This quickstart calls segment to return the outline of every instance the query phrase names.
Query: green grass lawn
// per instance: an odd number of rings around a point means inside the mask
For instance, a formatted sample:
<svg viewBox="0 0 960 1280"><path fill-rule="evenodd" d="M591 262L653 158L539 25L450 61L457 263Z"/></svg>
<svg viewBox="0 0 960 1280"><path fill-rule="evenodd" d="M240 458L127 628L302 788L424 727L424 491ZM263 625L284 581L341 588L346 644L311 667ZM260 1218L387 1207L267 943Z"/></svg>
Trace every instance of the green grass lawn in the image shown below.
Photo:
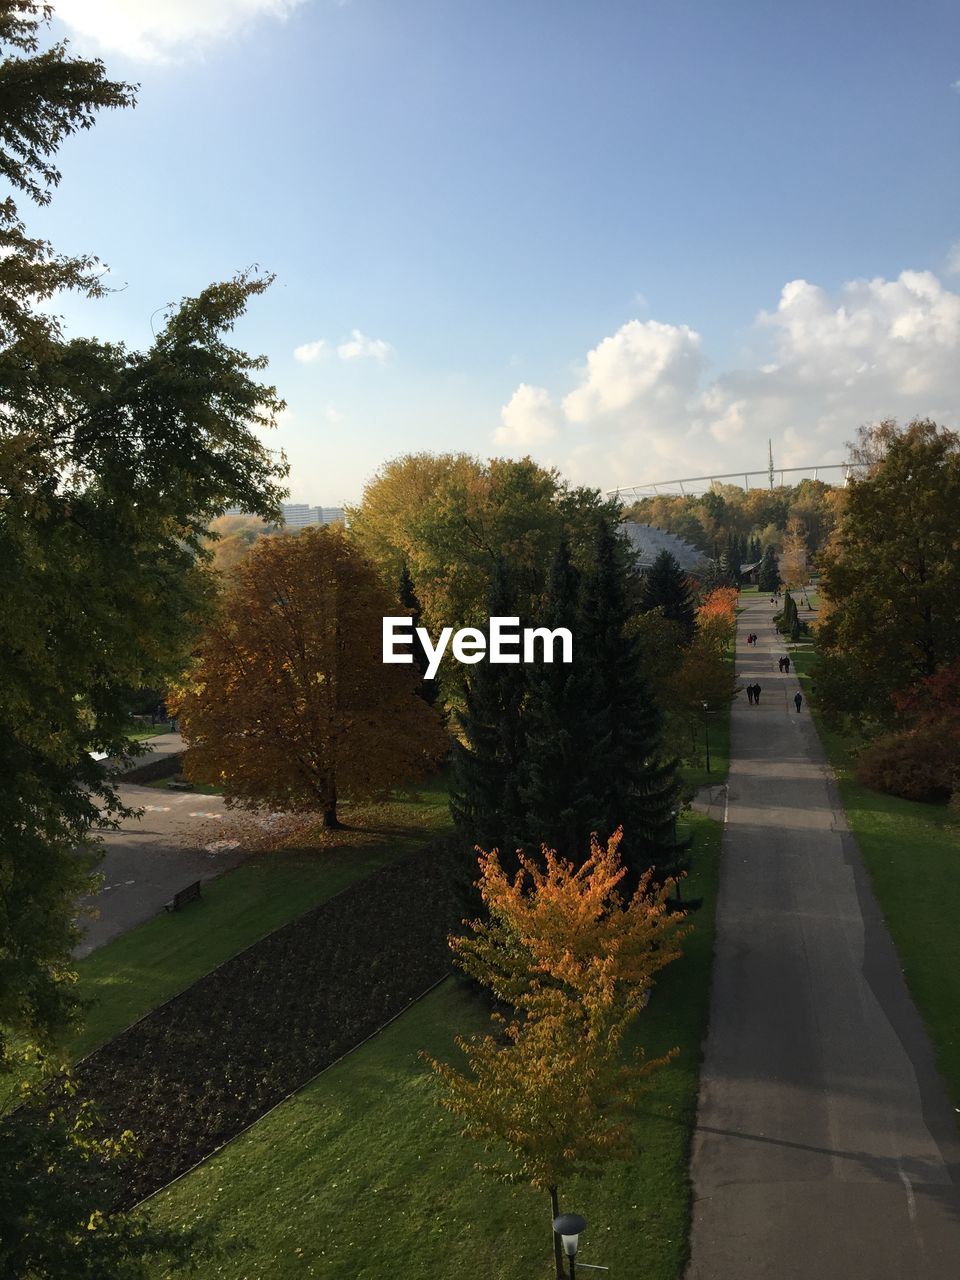
<svg viewBox="0 0 960 1280"><path fill-rule="evenodd" d="M939 1067L955 1106L960 1106L960 928L960 822L943 807L913 802L875 792L857 782L853 774L855 744L824 725L810 691L814 648L810 645L793 648L793 660L827 754L835 771L845 814L865 859L873 887L896 946L909 988L930 1033Z"/></svg>
<svg viewBox="0 0 960 1280"><path fill-rule="evenodd" d="M280 851L256 855L234 870L204 886L202 902L181 912L157 916L93 952L77 965L81 995L93 1002L81 1033L69 1043L70 1057L80 1057L262 936L373 871L450 827L445 780L438 779L396 800L344 809L344 821L361 830L366 843L348 843L357 832L345 832L343 842L316 849Z"/></svg>
<svg viewBox="0 0 960 1280"><path fill-rule="evenodd" d="M458 1122L436 1105L432 1080L416 1053L450 1056L454 1036L482 1029L487 1017L474 997L450 979L381 1033L267 1116L220 1153L149 1202L157 1218L170 1225L202 1222L210 1228L221 1254L203 1264L202 1275L240 1280L282 1280L286 1277L349 1277L353 1280L419 1280L423 1277L483 1276L492 1280L528 1280L553 1274L549 1198L526 1187L503 1185L473 1168L483 1151L458 1136ZM693 870L685 891L706 898L680 960L663 973L639 1028L643 1044L652 1057L677 1044L681 1055L661 1071L636 1120L637 1156L628 1164L611 1166L600 1180L574 1180L560 1190L563 1208L583 1213L590 1225L582 1240L582 1260L610 1266L612 1275L678 1280L685 1262L689 1207L688 1150L697 1097L701 1041L705 1033L721 826L696 813L685 819L696 836Z"/></svg>

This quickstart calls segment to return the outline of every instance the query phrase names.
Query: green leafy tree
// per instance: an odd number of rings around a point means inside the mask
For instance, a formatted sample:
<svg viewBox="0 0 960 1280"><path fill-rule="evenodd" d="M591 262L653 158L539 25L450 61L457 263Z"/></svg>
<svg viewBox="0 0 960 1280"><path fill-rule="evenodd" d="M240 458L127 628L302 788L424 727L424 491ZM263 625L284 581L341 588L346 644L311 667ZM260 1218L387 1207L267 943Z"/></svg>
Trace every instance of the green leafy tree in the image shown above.
<svg viewBox="0 0 960 1280"><path fill-rule="evenodd" d="M181 667L210 594L203 563L206 525L234 502L265 517L276 516L285 466L269 453L250 428L271 425L282 401L256 377L265 364L227 345L225 335L268 281L244 275L173 307L151 348L141 353L91 339L64 340L56 318L36 303L65 288L98 293L93 259L61 258L44 242L28 239L11 197L0 208L2 306L0 312L0 584L4 607L0 621L0 886L0 1056L4 1031L12 1028L48 1042L76 1005L69 976L77 897L91 891L95 834L123 812L116 792L89 752L119 754L129 747L126 735L131 689L163 686ZM0 168L11 186L44 205L59 177L51 160L64 136L90 125L97 109L130 104L130 87L106 80L101 63L70 58L63 43L38 53L44 9L28 0L0 3L0 37L6 56L0 67Z"/></svg>
<svg viewBox="0 0 960 1280"><path fill-rule="evenodd" d="M695 629L695 610L689 580L677 561L665 548L658 555L643 579L641 591L641 609L645 612L660 607L665 618L678 626L682 644L688 644L692 641Z"/></svg>
<svg viewBox="0 0 960 1280"><path fill-rule="evenodd" d="M147 1212L130 1215L110 1210L118 1191L118 1171L124 1162L137 1158L135 1136L129 1131L111 1135L90 1103L79 1099L69 1073L43 1065L33 1054L19 1065L22 1084L20 1106L0 1119L0 1275L20 1280L145 1280L155 1272L148 1260L164 1263L167 1275L196 1263L203 1242L196 1230L186 1232L155 1226Z"/></svg>
<svg viewBox="0 0 960 1280"><path fill-rule="evenodd" d="M928 420L914 420L904 429L889 421L862 432L858 450L868 464L859 478L851 478L838 527L821 560L820 588L826 602L818 628L824 667L817 682L819 699L828 711L891 725L897 718L891 695L914 688L960 656L960 556L957 549L957 512L960 508L960 436Z"/></svg>

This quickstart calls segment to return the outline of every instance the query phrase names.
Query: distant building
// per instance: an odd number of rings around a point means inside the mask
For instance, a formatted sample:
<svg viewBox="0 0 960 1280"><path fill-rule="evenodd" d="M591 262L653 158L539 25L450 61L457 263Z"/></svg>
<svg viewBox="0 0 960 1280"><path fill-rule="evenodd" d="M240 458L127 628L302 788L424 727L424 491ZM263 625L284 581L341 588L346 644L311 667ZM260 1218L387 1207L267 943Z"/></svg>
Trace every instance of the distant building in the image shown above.
<svg viewBox="0 0 960 1280"><path fill-rule="evenodd" d="M284 527L293 530L319 525L346 524L344 509L337 507L326 508L300 503L293 503L281 505ZM226 510L226 516L243 516L249 514L238 507L231 507Z"/></svg>
<svg viewBox="0 0 960 1280"><path fill-rule="evenodd" d="M648 569L662 550L667 550L685 571L692 572L702 567L707 558L699 549L685 539L658 527L628 520L622 522L622 528L638 557L638 562L641 569Z"/></svg>

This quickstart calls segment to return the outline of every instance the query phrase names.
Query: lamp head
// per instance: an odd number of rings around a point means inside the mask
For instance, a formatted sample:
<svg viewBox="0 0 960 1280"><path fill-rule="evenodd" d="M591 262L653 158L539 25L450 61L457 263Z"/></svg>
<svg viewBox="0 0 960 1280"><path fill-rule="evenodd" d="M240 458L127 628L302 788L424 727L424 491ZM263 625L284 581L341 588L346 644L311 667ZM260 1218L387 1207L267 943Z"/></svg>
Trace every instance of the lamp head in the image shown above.
<svg viewBox="0 0 960 1280"><path fill-rule="evenodd" d="M561 1235L564 1251L569 1258L577 1255L579 1234L587 1227L587 1221L579 1214L562 1214L554 1219L553 1226L555 1233Z"/></svg>

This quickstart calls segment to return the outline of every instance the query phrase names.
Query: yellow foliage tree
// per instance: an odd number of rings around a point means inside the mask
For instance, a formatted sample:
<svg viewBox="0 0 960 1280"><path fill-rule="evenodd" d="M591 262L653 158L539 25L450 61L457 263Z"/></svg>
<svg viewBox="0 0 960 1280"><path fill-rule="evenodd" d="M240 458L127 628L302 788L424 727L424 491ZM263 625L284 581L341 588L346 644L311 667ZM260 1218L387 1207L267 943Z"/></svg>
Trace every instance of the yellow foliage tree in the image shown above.
<svg viewBox="0 0 960 1280"><path fill-rule="evenodd" d="M806 532L802 521L797 517L792 517L787 524L780 561L780 571L787 588L798 588L806 584L808 577L808 550Z"/></svg>
<svg viewBox="0 0 960 1280"><path fill-rule="evenodd" d="M450 746L440 716L417 695L419 677L413 666L382 664L382 616L397 613L397 605L380 585L377 575L339 528L331 526L260 539L231 575L220 602L217 618L202 638L189 681L172 702L189 746L184 772L195 781L222 784L228 802L247 807L322 814L326 827L339 826L337 806L341 796L363 797L428 773Z"/></svg>
<svg viewBox="0 0 960 1280"><path fill-rule="evenodd" d="M624 1036L646 1003L655 973L680 955L678 942L685 929L680 916L668 914L665 903L673 881L654 888L648 873L628 903L617 892L625 871L618 854L619 832L603 847L593 840L590 857L578 868L544 848L542 866L521 856L521 868L512 879L502 869L497 851L480 855L480 893L489 911L489 921L471 921L471 937L450 939L458 964L516 1010L510 1020L494 1013L495 1034L456 1039L467 1060L467 1070L426 1057L442 1084L441 1103L466 1122L462 1132L506 1156L481 1167L510 1182L524 1181L550 1194L552 1219L559 1213L559 1182L574 1173L598 1173L609 1161L633 1155L629 1122L639 1094L650 1075L676 1052L648 1061L641 1050L624 1052ZM558 1278L563 1275L558 1239L553 1240Z"/></svg>

